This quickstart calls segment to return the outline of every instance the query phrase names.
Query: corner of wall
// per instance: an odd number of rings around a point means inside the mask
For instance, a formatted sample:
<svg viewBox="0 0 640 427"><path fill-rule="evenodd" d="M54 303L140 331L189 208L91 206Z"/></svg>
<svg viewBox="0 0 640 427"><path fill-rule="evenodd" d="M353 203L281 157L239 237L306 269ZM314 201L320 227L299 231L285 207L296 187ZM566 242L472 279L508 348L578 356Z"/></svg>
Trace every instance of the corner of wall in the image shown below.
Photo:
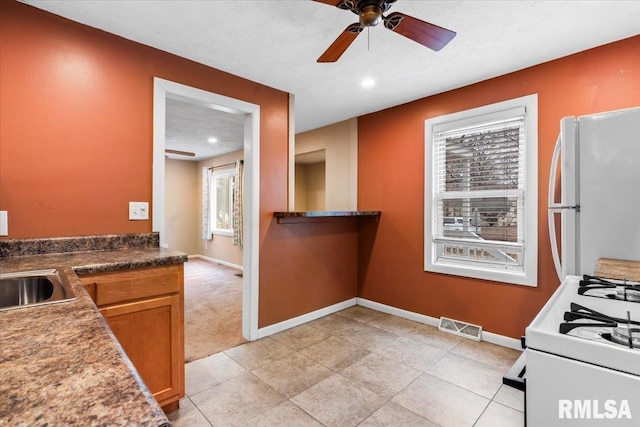
<svg viewBox="0 0 640 427"><path fill-rule="evenodd" d="M358 210L358 118L353 118L349 120L349 156L350 160L349 183L349 207L353 212Z"/></svg>

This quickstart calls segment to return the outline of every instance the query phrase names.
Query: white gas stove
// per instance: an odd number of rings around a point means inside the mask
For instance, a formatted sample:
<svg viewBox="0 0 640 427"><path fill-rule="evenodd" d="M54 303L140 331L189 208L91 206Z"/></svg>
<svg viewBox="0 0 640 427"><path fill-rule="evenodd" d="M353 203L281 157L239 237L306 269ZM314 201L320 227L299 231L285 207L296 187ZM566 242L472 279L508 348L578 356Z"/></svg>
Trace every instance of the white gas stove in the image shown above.
<svg viewBox="0 0 640 427"><path fill-rule="evenodd" d="M568 276L526 330L526 418L528 427L567 426L640 426L640 284L617 281L606 281L590 277Z"/></svg>

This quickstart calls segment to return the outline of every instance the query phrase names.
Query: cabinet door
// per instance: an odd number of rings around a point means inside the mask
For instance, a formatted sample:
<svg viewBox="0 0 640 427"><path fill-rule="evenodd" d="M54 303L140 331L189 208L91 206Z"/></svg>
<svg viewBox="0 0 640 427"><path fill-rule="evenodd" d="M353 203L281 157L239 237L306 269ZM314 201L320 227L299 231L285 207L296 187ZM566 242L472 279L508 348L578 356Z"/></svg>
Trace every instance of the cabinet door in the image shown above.
<svg viewBox="0 0 640 427"><path fill-rule="evenodd" d="M180 352L181 347L180 320L180 300L179 295L171 295L156 298L100 308L101 313L107 321L111 329L154 397L161 406L174 400L176 396L180 396L184 387L180 371L183 361Z"/></svg>

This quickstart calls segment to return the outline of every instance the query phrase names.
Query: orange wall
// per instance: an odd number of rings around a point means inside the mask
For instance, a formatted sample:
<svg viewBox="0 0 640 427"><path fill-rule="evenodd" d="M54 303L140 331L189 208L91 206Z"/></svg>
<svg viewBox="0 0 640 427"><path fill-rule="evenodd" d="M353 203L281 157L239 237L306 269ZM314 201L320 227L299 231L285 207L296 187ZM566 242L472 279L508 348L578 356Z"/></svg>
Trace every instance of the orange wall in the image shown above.
<svg viewBox="0 0 640 427"><path fill-rule="evenodd" d="M128 201L152 201L153 80L155 76L257 104L261 106L260 145L260 303L259 322L261 327L299 315L351 297L355 294L355 281L352 271L356 255L345 242L356 241L356 231L345 231L341 225L300 232L304 226L281 226L272 221L274 211L287 210L288 120L288 94L223 72L65 19L14 1L0 1L0 210L9 210L9 239L150 232L151 221L128 221ZM309 271L317 275L309 280L303 280Z"/></svg>
<svg viewBox="0 0 640 427"><path fill-rule="evenodd" d="M260 263L259 326L263 327L355 296L355 282L362 297L437 317L443 315L481 324L489 331L517 337L557 284L550 258L544 209L549 158L562 115L583 114L640 104L639 37L444 94L360 118L359 208L384 211L377 229L359 241L356 224L345 222L334 224L277 224L271 213L287 209L288 97L286 93L93 29L16 2L0 1L0 210L9 210L9 238L150 232L151 222L128 222L126 209L130 200L151 200L152 170L152 122L153 76L159 77L261 105ZM531 289L422 272L423 122L427 118L535 92L540 95L540 288Z"/></svg>
<svg viewBox="0 0 640 427"><path fill-rule="evenodd" d="M261 272L267 269L271 273L268 279L261 274L259 323L261 327L275 323L356 297L358 270L358 231L356 220L338 220L334 222L279 224L274 219L269 228L269 237L279 244L268 250L261 249ZM271 308L269 312L262 310L263 306Z"/></svg>
<svg viewBox="0 0 640 427"><path fill-rule="evenodd" d="M151 231L151 221L128 221L128 201L151 201L153 83L154 76L255 103L261 105L261 138L267 154L271 149L281 162L286 162L287 94L157 50L106 33L15 2L2 2L0 54L1 123L0 206L9 212L9 238L44 237ZM270 164L265 164L264 174L270 174ZM280 181L280 186L286 186L286 181Z"/></svg>
<svg viewBox="0 0 640 427"><path fill-rule="evenodd" d="M559 120L565 116L586 114L640 105L640 35L625 40L459 89L429 97L359 118L358 207L362 210L381 210L382 214L371 256L359 279L359 296L393 306L435 317L445 316L481 325L488 331L512 337L520 337L533 317L557 287L558 283L551 257L546 214L548 178L552 151L559 131ZM423 268L424 166L424 123L426 119L526 95L539 93L539 143L538 288L532 288L425 272Z"/></svg>

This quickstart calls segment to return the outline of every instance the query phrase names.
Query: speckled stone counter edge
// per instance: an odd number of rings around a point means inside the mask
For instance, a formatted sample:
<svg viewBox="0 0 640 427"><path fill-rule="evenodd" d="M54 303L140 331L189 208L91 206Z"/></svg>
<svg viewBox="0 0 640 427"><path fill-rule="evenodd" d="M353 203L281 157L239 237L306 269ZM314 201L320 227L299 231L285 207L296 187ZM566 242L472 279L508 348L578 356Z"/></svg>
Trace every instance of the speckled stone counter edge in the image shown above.
<svg viewBox="0 0 640 427"><path fill-rule="evenodd" d="M153 233L106 235L28 239L18 239L0 240L0 259L15 256L25 256L77 252L82 252L159 247L159 233L154 232Z"/></svg>

